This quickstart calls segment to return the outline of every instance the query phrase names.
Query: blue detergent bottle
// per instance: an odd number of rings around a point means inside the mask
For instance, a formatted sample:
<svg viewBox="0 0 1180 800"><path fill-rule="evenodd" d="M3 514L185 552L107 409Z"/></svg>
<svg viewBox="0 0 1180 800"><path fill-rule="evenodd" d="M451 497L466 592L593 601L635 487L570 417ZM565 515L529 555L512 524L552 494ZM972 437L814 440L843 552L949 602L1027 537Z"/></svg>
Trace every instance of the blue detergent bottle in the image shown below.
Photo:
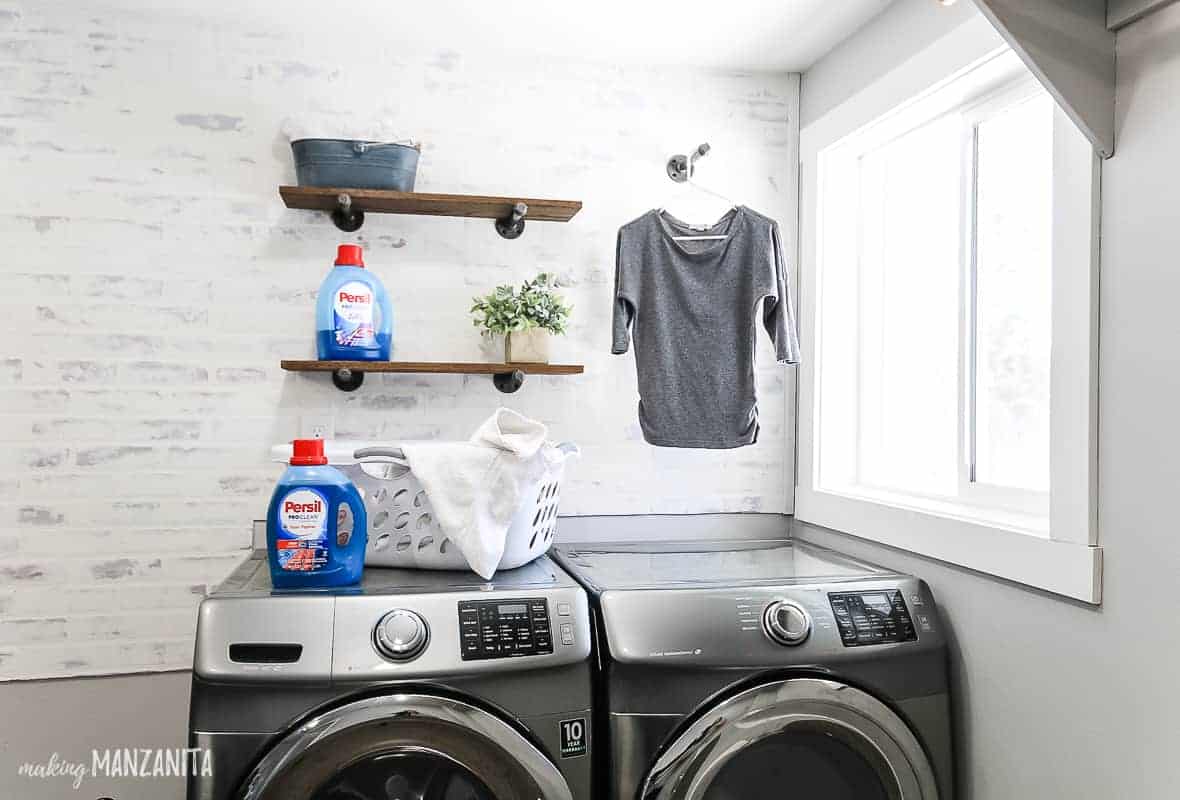
<svg viewBox="0 0 1180 800"><path fill-rule="evenodd" d="M277 588L324 588L353 585L359 582L362 576L367 537L367 515L360 492L342 472L328 465L323 448L323 439L294 440L290 465L280 479L271 498L267 518L267 535L269 562L273 586Z"/></svg>
<svg viewBox="0 0 1180 800"><path fill-rule="evenodd" d="M354 244L341 244L335 264L321 286L317 301L316 317L318 359L323 360L390 360L392 347L393 317L391 303L380 279L364 268L362 247Z"/></svg>

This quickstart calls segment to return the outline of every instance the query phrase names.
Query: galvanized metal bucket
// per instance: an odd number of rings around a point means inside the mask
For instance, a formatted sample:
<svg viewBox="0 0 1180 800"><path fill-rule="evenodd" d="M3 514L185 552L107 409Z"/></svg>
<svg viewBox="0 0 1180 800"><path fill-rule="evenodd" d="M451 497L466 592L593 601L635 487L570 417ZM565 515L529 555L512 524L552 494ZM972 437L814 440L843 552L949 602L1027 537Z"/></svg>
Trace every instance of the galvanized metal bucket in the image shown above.
<svg viewBox="0 0 1180 800"><path fill-rule="evenodd" d="M291 141L296 170L297 181L300 186L376 189L413 192L419 157L419 145L412 142L379 142L345 139L308 138Z"/></svg>

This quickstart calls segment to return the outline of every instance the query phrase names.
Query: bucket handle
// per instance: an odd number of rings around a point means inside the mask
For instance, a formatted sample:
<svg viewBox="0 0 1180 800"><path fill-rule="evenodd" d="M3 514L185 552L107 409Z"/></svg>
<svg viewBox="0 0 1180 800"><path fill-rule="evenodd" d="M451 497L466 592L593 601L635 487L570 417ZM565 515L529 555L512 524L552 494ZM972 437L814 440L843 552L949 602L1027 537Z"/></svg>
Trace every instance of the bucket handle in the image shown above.
<svg viewBox="0 0 1180 800"><path fill-rule="evenodd" d="M363 154L371 150L388 147L401 146L410 147L416 150L420 150L420 144L410 139L391 142L375 142L355 141L353 144L354 151L358 154Z"/></svg>

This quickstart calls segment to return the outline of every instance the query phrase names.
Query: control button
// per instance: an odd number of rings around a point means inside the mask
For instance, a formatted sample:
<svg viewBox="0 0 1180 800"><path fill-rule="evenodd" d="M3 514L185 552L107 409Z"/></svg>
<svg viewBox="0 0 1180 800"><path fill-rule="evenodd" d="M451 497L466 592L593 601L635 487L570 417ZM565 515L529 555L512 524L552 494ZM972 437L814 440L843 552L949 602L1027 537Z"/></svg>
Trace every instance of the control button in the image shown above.
<svg viewBox="0 0 1180 800"><path fill-rule="evenodd" d="M557 605L557 612L559 616L570 616L572 613L572 607L570 602L559 602Z"/></svg>
<svg viewBox="0 0 1180 800"><path fill-rule="evenodd" d="M563 645L574 645L574 635L572 623L562 623L560 626L560 630L561 640Z"/></svg>
<svg viewBox="0 0 1180 800"><path fill-rule="evenodd" d="M404 609L397 609L385 615L378 623L374 632L374 644L379 653L388 660L403 661L412 659L419 655L426 646L428 638L428 628L424 620L415 612Z"/></svg>
<svg viewBox="0 0 1180 800"><path fill-rule="evenodd" d="M806 610L796 603L786 600L774 601L766 607L763 616L763 627L767 636L777 643L788 646L797 646L807 639L811 630L811 619Z"/></svg>

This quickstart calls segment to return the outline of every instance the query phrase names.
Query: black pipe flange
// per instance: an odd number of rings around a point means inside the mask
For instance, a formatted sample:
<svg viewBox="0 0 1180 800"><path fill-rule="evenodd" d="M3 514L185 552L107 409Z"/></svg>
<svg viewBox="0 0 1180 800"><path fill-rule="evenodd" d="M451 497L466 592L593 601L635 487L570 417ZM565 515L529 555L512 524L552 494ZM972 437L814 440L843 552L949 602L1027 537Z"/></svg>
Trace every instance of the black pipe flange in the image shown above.
<svg viewBox="0 0 1180 800"><path fill-rule="evenodd" d="M502 237L510 240L518 238L523 232L525 227L525 218L528 208L526 203L519 202L514 205L510 216L495 220L496 231Z"/></svg>
<svg viewBox="0 0 1180 800"><path fill-rule="evenodd" d="M514 393L522 386L525 378L525 373L518 369L507 372L493 374L493 381L496 388L503 393Z"/></svg>
<svg viewBox="0 0 1180 800"><path fill-rule="evenodd" d="M349 392L355 391L363 384L364 378L364 373L355 369L347 368L336 369L331 373L333 382L336 387L342 391Z"/></svg>
<svg viewBox="0 0 1180 800"><path fill-rule="evenodd" d="M360 229L364 222L365 216L363 210L357 209L353 207L351 196L345 193L338 195L336 208L331 213L331 219L340 230L351 233Z"/></svg>

